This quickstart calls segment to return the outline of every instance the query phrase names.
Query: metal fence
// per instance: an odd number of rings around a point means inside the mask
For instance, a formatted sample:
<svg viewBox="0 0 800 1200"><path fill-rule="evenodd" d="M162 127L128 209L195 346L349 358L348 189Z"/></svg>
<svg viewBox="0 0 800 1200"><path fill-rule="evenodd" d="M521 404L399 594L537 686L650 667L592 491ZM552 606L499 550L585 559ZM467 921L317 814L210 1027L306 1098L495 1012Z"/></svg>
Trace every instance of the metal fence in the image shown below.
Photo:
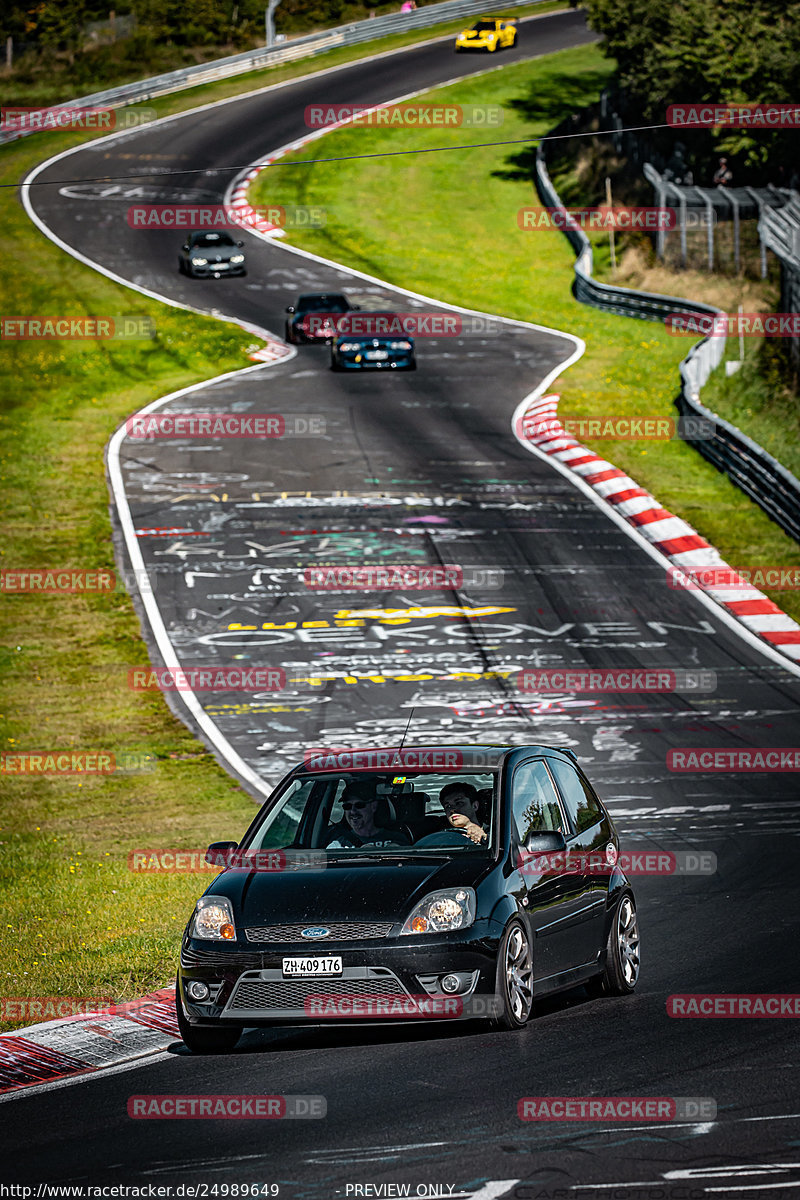
<svg viewBox="0 0 800 1200"><path fill-rule="evenodd" d="M273 47L250 50L208 63L196 65L67 101L60 108L120 107L200 85L320 54L335 48L369 42L392 34L430 27L453 20L467 20L487 10L486 0L444 0L407 13L396 12L296 38ZM39 130L0 130L0 144ZM544 2L544 0L510 0L501 7L503 11Z"/></svg>
<svg viewBox="0 0 800 1200"><path fill-rule="evenodd" d="M792 537L800 541L800 481L765 450L735 427L706 408L699 399L701 389L724 356L725 337L705 337L694 345L679 367L681 382L680 391L674 402L681 416L694 418L686 426L685 439L718 469L726 474ZM678 312L702 315L722 315L719 309L696 301L642 292L599 282L592 278L593 263L591 243L582 229L563 230L577 254L573 292L577 300L605 311L636 318L663 322L668 314ZM542 204L553 207L564 207L547 171L544 149L542 144L537 148L535 182Z"/></svg>

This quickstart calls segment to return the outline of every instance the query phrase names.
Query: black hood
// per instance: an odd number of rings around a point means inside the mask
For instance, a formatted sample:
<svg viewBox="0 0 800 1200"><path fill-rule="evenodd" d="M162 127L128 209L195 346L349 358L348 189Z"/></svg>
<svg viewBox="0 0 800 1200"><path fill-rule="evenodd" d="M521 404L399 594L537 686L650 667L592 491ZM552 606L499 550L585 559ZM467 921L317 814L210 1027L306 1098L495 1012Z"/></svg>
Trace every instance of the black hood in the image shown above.
<svg viewBox="0 0 800 1200"><path fill-rule="evenodd" d="M324 870L290 869L278 872L227 870L207 888L208 894L225 896L232 900L237 927L305 922L320 924L341 921L404 921L416 903L430 892L446 887L474 886L492 864L488 852L466 853L458 857L408 855L382 861L331 858Z"/></svg>

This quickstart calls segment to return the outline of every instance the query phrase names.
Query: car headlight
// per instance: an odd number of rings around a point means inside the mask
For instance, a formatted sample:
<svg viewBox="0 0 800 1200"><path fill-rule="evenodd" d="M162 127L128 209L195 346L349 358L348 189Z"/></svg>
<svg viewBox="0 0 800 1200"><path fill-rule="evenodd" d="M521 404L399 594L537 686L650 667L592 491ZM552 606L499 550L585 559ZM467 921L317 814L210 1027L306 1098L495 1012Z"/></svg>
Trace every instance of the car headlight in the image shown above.
<svg viewBox="0 0 800 1200"><path fill-rule="evenodd" d="M232 263L240 263L244 261L245 256L242 254L238 254L231 256L230 261Z"/></svg>
<svg viewBox="0 0 800 1200"><path fill-rule="evenodd" d="M192 923L191 936L206 940L236 940L236 934L231 903L226 897L208 895L201 898L197 903Z"/></svg>
<svg viewBox="0 0 800 1200"><path fill-rule="evenodd" d="M352 352L357 351L362 348L359 343L349 342L344 342L339 345L338 349L342 352Z"/></svg>
<svg viewBox="0 0 800 1200"><path fill-rule="evenodd" d="M390 343L390 349L397 350L411 350L412 346L411 342L407 341L395 341Z"/></svg>
<svg viewBox="0 0 800 1200"><path fill-rule="evenodd" d="M474 922L476 905L474 889L467 887L445 889L431 893L418 904L407 919L401 931L401 935L448 932L466 928Z"/></svg>
<svg viewBox="0 0 800 1200"><path fill-rule="evenodd" d="M197 258L193 257L191 261L192 261L192 265L197 266L207 265L208 260L206 258L198 257Z"/></svg>

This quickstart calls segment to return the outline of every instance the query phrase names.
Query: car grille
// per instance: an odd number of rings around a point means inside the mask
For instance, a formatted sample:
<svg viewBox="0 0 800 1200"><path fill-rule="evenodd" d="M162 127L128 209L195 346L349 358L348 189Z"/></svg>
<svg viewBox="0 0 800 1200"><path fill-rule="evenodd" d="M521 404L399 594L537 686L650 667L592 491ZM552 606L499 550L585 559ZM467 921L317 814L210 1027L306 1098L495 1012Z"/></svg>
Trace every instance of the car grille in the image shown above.
<svg viewBox="0 0 800 1200"><path fill-rule="evenodd" d="M311 996L362 998L406 996L406 992L393 975L383 978L358 980L321 978L298 980L243 980L238 983L226 1009L226 1013L239 1012L290 1010L303 1012L306 999Z"/></svg>
<svg viewBox="0 0 800 1200"><path fill-rule="evenodd" d="M335 923L324 926L331 931L326 938L302 938L302 931L310 927L309 923L279 925L249 928L245 930L247 938L250 942L265 944L274 944L297 943L306 944L323 940L326 945L333 942L364 940L387 937L393 926L391 922L381 923Z"/></svg>
<svg viewBox="0 0 800 1200"><path fill-rule="evenodd" d="M263 968L264 963L264 956L258 952L244 953L235 951L225 952L210 950L204 950L200 951L186 947L181 950L181 966L186 967L201 967L228 968L238 972Z"/></svg>

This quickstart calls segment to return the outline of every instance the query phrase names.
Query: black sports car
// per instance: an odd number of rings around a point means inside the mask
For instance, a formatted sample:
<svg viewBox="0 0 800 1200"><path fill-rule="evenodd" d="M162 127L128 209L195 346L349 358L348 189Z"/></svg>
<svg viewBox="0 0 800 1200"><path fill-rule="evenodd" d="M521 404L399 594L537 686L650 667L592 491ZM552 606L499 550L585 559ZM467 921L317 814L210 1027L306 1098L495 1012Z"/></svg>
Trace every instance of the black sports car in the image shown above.
<svg viewBox="0 0 800 1200"><path fill-rule="evenodd" d="M183 936L176 990L177 1022L186 1045L200 1053L232 1048L244 1027L350 1019L490 1017L504 1029L524 1026L536 998L584 983L591 992L631 993L639 974L639 938L633 889L617 864L619 842L612 820L571 753L544 745L408 748L397 751L357 751L312 757L289 772L263 807L240 842L214 843L206 857L229 862L198 902ZM600 872L584 867L588 852L608 866Z"/></svg>
<svg viewBox="0 0 800 1200"><path fill-rule="evenodd" d="M300 295L296 304L287 307L286 312L291 315L285 324L285 340L293 344L329 342L336 334L334 315L357 310L358 306L351 305L346 296L341 293L311 293Z"/></svg>
<svg viewBox="0 0 800 1200"><path fill-rule="evenodd" d="M246 275L245 257L241 250L244 242L236 241L228 232L198 231L189 234L188 238L181 248L178 260L179 271L190 276L219 278L223 275Z"/></svg>

